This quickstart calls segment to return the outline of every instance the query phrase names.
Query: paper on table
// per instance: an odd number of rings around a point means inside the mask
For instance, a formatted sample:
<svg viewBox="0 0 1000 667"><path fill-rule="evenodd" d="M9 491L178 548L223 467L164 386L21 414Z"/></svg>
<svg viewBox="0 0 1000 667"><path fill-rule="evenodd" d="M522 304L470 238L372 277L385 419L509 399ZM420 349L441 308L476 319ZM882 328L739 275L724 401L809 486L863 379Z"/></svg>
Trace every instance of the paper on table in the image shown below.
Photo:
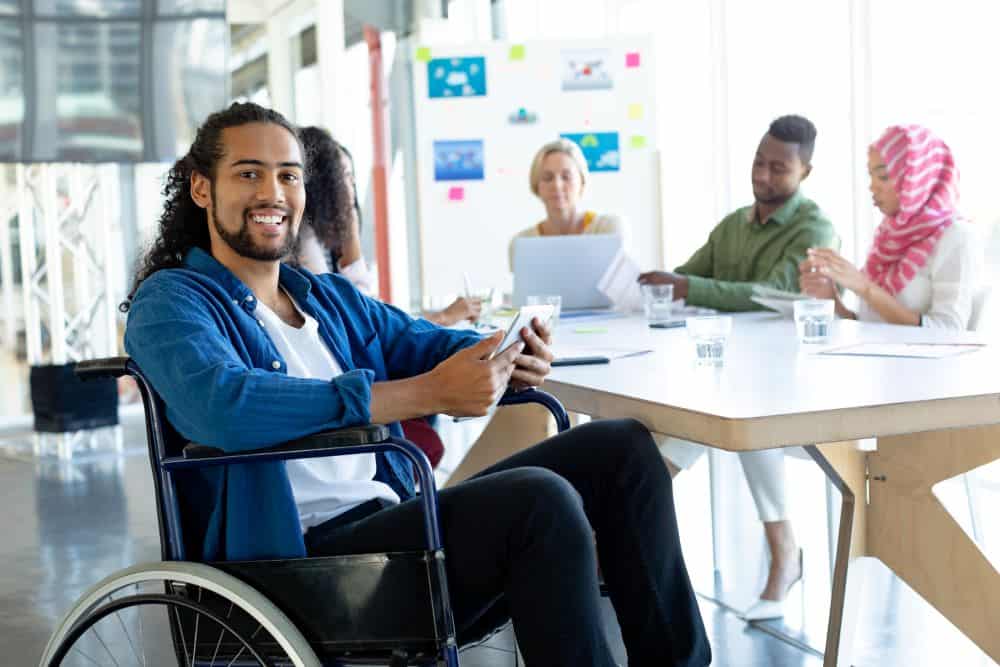
<svg viewBox="0 0 1000 667"><path fill-rule="evenodd" d="M943 358L974 351L982 348L985 344L955 344L933 343L882 343L871 342L855 344L843 347L821 350L818 354L849 356L901 357L934 359Z"/></svg>
<svg viewBox="0 0 1000 667"><path fill-rule="evenodd" d="M621 249L615 256L597 284L597 289L608 298L617 309L628 311L637 311L642 309L642 296L638 282L640 271L638 264Z"/></svg>
<svg viewBox="0 0 1000 667"><path fill-rule="evenodd" d="M606 357L612 360L651 353L653 349L645 348L632 348L579 346L560 344L558 343L552 346L551 350L556 359L563 359L583 357Z"/></svg>

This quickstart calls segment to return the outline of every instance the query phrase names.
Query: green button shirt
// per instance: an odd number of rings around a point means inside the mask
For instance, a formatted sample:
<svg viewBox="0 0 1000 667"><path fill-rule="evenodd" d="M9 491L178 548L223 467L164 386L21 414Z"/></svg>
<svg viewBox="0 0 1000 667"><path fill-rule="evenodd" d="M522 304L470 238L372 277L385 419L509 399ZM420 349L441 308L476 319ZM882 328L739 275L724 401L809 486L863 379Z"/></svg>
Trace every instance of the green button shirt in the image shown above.
<svg viewBox="0 0 1000 667"><path fill-rule="evenodd" d="M707 242L685 263L674 270L689 278L687 303L727 311L741 311L763 308L750 300L754 284L763 284L777 289L799 292L798 265L806 256L808 247L839 248L839 240L831 223L815 203L797 192L762 225L757 221L756 208L752 205L737 210L726 217L712 231Z"/></svg>

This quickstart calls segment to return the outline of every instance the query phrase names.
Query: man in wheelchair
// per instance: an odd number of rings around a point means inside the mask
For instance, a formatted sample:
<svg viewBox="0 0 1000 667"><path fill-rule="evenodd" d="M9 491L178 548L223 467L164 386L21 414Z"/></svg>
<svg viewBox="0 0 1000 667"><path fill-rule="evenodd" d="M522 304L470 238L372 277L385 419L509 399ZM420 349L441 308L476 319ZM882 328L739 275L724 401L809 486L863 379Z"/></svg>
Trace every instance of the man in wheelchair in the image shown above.
<svg viewBox="0 0 1000 667"><path fill-rule="evenodd" d="M294 127L278 113L252 104L237 104L206 119L187 155L169 171L158 235L139 266L130 303L125 346L164 401L169 421L185 438L234 453L323 431L373 422L386 424L400 438L399 420L437 413L465 416L484 415L508 386L538 386L550 370L549 330L536 321L522 332L524 341L490 358L501 338L443 329L361 294L338 274L316 275L281 264L295 246L304 206L305 157ZM573 428L499 463L470 480L438 493L452 606L459 629L490 617L513 619L517 639L528 664L550 666L615 665L601 623L597 575L598 556L632 665L708 665L712 656L681 552L669 476L647 429L633 420L604 420ZM233 465L211 480L198 502L205 528L200 558L204 560L258 559L386 551L422 539L423 523L408 462L390 453Z"/></svg>

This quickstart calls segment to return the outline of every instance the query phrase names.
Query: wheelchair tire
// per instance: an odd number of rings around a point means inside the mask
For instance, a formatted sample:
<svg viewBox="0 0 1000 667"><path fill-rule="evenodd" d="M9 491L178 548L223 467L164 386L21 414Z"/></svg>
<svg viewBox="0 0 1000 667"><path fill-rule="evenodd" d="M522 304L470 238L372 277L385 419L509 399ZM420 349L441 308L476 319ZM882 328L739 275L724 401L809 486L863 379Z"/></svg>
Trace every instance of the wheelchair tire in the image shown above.
<svg viewBox="0 0 1000 667"><path fill-rule="evenodd" d="M41 667L50 667L63 664L55 659L68 653L69 647L97 623L114 617L122 627L130 652L136 656L136 664L146 664L145 651L141 663L130 634L120 615L125 610L139 615L139 638L143 640L142 610L151 607L164 607L174 611L174 616L168 615L173 648L179 661L189 664L207 664L200 660L192 661L187 649L185 632L177 630L190 615L196 614L194 629L196 638L201 619L227 630L238 646L245 646L247 657L257 651L259 659L250 664L269 665L274 658L263 655L260 646L265 644L280 653L274 664L301 667L320 667L321 663L306 640L285 614L256 590L233 576L205 564L189 562L157 562L137 565L114 573L89 589L62 618L48 642L40 662ZM236 618L257 627L252 633L232 626L232 612L238 609ZM225 617L206 602L210 598L213 605L229 605ZM99 646L107 642L95 631ZM191 599L192 592L197 592L197 600ZM264 639L257 637L262 630ZM144 588L154 593L143 592Z"/></svg>

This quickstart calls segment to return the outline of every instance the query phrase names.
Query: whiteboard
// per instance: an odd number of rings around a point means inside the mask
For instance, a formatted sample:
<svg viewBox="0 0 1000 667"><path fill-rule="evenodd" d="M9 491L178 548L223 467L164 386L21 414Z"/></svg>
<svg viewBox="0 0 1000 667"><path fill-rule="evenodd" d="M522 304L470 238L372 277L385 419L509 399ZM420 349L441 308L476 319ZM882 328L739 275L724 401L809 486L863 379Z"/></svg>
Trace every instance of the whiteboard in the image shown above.
<svg viewBox="0 0 1000 667"><path fill-rule="evenodd" d="M606 145L606 133L618 133L618 170L592 171L584 188L583 208L620 216L627 226L626 248L643 268L661 268L662 255L657 144L655 130L653 47L648 36L597 40L505 42L456 45L417 45L413 51L421 269L424 296L462 293L464 273L476 289L495 287L511 291L508 243L517 232L546 218L543 204L529 190L530 161L541 145L564 134L595 135ZM434 162L436 154L468 157L445 165ZM603 154L600 167L614 166Z"/></svg>

